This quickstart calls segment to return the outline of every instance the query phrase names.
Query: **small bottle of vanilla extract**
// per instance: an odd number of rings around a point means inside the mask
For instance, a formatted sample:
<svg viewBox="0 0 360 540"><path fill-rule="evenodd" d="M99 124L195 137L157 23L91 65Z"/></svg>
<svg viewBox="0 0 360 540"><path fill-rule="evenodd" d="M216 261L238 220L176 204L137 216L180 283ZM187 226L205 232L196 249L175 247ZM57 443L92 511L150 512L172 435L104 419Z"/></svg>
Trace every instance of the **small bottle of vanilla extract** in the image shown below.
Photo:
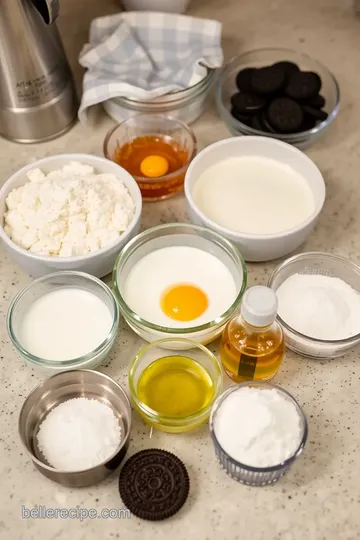
<svg viewBox="0 0 360 540"><path fill-rule="evenodd" d="M241 312L229 321L223 332L221 341L220 356L224 369L228 376L236 382L240 382L252 380L264 381L272 379L279 369L285 355L285 346L283 332L281 327L276 320L278 304L276 294L272 289L264 286L253 286L246 291L242 299Z"/></svg>

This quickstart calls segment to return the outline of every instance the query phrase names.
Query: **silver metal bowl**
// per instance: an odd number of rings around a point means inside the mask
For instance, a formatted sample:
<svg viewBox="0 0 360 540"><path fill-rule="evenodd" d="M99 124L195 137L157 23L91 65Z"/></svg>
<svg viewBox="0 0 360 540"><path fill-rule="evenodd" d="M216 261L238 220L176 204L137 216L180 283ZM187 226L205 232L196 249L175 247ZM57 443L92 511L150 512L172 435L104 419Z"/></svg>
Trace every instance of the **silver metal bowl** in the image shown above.
<svg viewBox="0 0 360 540"><path fill-rule="evenodd" d="M35 466L42 474L56 482L69 487L83 487L93 485L105 479L119 466L125 455L128 447L131 424L131 409L129 400L125 392L113 379L102 373L89 370L73 370L54 375L37 386L26 399L20 412L19 421L19 432L20 438ZM62 402L77 397L95 398L110 406L118 420L122 430L122 436L120 444L115 453L107 460L92 468L76 472L65 471L53 468L47 462L37 446L37 435L40 425L50 411Z"/></svg>

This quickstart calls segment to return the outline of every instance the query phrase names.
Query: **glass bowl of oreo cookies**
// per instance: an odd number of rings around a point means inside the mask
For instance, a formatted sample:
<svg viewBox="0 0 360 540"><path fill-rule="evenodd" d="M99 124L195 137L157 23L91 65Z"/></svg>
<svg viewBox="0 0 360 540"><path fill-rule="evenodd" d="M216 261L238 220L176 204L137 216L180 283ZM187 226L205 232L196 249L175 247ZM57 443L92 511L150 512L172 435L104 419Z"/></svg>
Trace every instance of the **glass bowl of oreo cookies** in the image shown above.
<svg viewBox="0 0 360 540"><path fill-rule="evenodd" d="M291 50L279 49L260 49L245 53L230 60L223 69L218 79L216 90L216 100L219 113L233 135L259 135L273 137L303 149L317 140L333 121L338 113L340 95L338 83L330 71L322 64L306 55Z"/></svg>

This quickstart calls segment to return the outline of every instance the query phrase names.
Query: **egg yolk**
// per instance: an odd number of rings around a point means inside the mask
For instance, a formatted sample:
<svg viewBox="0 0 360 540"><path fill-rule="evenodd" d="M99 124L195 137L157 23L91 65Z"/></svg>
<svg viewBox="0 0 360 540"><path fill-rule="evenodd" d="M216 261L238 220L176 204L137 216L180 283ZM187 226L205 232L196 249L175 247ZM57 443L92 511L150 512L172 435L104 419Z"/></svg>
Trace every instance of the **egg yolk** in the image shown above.
<svg viewBox="0 0 360 540"><path fill-rule="evenodd" d="M169 166L167 159L161 156L157 155L150 155L143 159L140 165L140 169L142 174L147 177L151 178L155 178L163 176L168 172Z"/></svg>
<svg viewBox="0 0 360 540"><path fill-rule="evenodd" d="M185 322L190 321L197 318L205 312L208 306L208 299L206 294L199 288L190 284L179 284L171 287L164 292L161 301L161 306L162 310L166 315L175 320Z"/></svg>

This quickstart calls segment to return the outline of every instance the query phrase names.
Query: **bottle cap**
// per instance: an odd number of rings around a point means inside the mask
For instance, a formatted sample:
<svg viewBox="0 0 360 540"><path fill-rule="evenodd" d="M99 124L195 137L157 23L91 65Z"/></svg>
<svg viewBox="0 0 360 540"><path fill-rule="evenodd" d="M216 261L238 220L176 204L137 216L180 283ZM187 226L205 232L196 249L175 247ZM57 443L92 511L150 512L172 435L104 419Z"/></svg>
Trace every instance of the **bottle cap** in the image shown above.
<svg viewBox="0 0 360 540"><path fill-rule="evenodd" d="M245 321L249 324L256 327L262 327L270 325L275 320L277 312L278 304L276 293L271 289L265 286L253 286L248 289L243 296L241 308L241 314Z"/></svg>

